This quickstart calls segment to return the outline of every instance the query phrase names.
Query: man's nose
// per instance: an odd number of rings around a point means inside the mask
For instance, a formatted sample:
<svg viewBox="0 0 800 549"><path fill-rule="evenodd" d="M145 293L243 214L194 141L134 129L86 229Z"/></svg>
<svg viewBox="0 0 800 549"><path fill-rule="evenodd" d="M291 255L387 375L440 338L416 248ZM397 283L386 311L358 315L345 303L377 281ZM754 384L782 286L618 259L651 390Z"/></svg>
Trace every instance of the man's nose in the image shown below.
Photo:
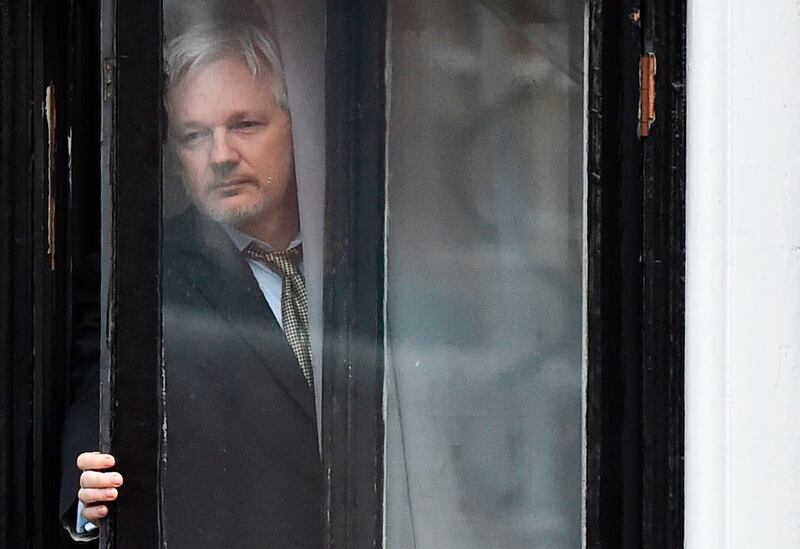
<svg viewBox="0 0 800 549"><path fill-rule="evenodd" d="M218 166L228 166L239 161L239 154L235 147L230 142L231 137L228 132L223 129L214 130L211 147L210 158L213 165Z"/></svg>

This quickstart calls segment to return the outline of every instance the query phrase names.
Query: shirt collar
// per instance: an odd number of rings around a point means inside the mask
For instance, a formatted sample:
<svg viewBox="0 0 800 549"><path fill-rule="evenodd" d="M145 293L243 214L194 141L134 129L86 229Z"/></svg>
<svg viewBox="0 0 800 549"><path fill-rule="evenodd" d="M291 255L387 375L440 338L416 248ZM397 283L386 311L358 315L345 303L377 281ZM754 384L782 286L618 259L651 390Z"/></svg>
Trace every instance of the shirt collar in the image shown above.
<svg viewBox="0 0 800 549"><path fill-rule="evenodd" d="M240 252L244 250L253 241L266 251L274 251L273 246L247 234L240 231L232 226L225 224L220 224L226 233ZM301 244L302 242L302 235L300 231L295 238L290 243L286 249L291 249Z"/></svg>

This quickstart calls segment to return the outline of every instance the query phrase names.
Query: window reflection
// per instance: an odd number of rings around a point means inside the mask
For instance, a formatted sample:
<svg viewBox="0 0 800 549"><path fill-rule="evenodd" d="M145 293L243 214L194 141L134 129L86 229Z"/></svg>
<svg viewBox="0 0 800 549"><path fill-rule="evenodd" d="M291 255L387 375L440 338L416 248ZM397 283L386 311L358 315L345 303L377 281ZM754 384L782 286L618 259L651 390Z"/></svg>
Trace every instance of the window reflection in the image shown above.
<svg viewBox="0 0 800 549"><path fill-rule="evenodd" d="M457 547L461 548L580 547L581 502L581 300L583 69L583 3L396 0L391 3L387 324L391 352L386 367L386 547Z"/></svg>

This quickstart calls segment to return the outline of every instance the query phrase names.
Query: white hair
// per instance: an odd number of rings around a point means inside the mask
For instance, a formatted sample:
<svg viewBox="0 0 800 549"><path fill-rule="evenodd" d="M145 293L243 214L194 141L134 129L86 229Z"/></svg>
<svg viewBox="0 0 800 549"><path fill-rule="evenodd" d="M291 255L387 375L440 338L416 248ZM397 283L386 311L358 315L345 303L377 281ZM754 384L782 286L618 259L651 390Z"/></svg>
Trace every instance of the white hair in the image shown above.
<svg viewBox="0 0 800 549"><path fill-rule="evenodd" d="M287 92L284 72L276 40L264 30L250 23L240 21L217 24L211 23L194 25L167 43L164 53L164 60L168 91L193 71L215 61L231 57L243 58L255 77L261 70L267 70L273 76L269 80L275 100L283 109L288 110Z"/></svg>

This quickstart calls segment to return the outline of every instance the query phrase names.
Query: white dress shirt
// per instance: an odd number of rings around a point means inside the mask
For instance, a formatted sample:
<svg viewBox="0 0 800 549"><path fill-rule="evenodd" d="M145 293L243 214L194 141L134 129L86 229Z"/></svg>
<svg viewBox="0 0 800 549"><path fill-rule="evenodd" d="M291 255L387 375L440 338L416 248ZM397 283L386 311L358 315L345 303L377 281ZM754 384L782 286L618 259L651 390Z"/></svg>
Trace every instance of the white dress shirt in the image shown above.
<svg viewBox="0 0 800 549"><path fill-rule="evenodd" d="M259 261L247 258L248 264L268 304L279 324L283 328L281 303L282 285L282 279L280 275ZM273 247L269 244L244 233L230 226L222 225L226 232L238 249L242 251L253 241L266 251L274 251ZM303 242L299 233L290 243L287 249L294 248ZM303 271L303 265L301 260L299 267L301 274Z"/></svg>

